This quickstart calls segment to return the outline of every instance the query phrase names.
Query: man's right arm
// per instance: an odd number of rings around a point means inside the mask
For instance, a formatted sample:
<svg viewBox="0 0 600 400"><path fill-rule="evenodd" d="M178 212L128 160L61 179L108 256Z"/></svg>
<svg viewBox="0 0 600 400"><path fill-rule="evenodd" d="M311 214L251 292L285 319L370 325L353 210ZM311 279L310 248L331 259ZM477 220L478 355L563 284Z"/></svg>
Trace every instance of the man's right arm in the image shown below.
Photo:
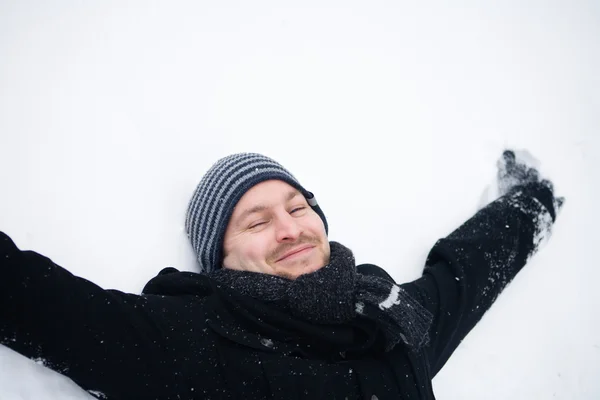
<svg viewBox="0 0 600 400"><path fill-rule="evenodd" d="M142 394L145 386L159 378L159 371L151 370L152 366L161 365L158 360L164 356L161 341L164 336L160 326L156 325L155 319L148 317L146 299L141 296L123 293L115 290L105 290L91 282L72 274L36 252L19 250L8 236L0 231L0 343L31 359L39 360L48 367L69 377L85 390L101 392L110 398L121 398L130 390L131 399Z"/></svg>

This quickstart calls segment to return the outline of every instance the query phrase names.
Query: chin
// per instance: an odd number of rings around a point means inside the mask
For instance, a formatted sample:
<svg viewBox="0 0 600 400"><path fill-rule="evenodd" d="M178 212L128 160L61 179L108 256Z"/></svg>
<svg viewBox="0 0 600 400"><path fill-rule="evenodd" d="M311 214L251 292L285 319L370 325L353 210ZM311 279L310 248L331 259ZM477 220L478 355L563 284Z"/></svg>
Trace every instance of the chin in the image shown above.
<svg viewBox="0 0 600 400"><path fill-rule="evenodd" d="M314 273L316 272L325 266L323 265L318 265L314 266L308 267L303 268L301 272L297 273L294 274L294 279L298 278L299 276Z"/></svg>
<svg viewBox="0 0 600 400"><path fill-rule="evenodd" d="M287 268L283 267L275 269L274 274L281 277L292 280L296 280L299 276L316 272L325 266L329 263L329 254L323 254L312 259L313 262L305 262L309 265L299 265L294 268Z"/></svg>

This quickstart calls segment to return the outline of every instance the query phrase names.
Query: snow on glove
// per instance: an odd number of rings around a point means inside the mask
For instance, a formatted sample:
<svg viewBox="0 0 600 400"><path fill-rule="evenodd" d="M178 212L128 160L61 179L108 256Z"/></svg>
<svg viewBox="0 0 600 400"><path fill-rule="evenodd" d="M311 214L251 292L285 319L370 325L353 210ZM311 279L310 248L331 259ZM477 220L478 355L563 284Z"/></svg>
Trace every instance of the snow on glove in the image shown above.
<svg viewBox="0 0 600 400"><path fill-rule="evenodd" d="M497 190L499 195L502 196L520 191L531 192L538 192L543 187L547 188L551 194L551 199L547 196L533 195L548 209L554 221L564 203L564 197L555 197L553 183L547 179L542 179L538 170L540 163L526 150L517 151L509 150L505 150L497 164L498 168L497 177Z"/></svg>
<svg viewBox="0 0 600 400"><path fill-rule="evenodd" d="M532 156L528 151L524 150L519 151L505 150L500 158L497 162L497 172L496 181L484 191L480 201L479 208L483 208L488 204L498 198L521 190L530 193L537 192L534 196L545 206L554 220L564 204L564 197L555 197L553 184L550 180L541 178L539 171L539 161ZM539 196L540 192L546 192L550 191L550 196ZM539 190L545 188L549 190Z"/></svg>

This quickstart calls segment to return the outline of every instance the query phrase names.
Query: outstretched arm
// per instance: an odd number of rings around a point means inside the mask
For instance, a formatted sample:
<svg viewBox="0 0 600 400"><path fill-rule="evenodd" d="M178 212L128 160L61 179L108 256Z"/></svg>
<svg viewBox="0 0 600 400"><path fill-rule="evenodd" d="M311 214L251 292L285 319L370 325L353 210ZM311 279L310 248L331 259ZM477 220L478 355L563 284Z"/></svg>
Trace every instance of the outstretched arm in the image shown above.
<svg viewBox="0 0 600 400"><path fill-rule="evenodd" d="M414 294L435 316L430 332L430 344L426 350L432 378L441 369L456 348L489 308L502 291L536 252L542 242L549 237L552 225L563 200L554 198L552 184L546 180L540 180L539 173L528 163L515 156L514 152L506 151L498 165L498 190L501 197L485 207L447 237L438 241L429 254L424 272L421 278L404 286L405 290Z"/></svg>
<svg viewBox="0 0 600 400"><path fill-rule="evenodd" d="M27 357L41 361L47 366L69 377L84 389L103 393L110 398L122 398L129 388L138 388L137 393L130 392L131 398L136 398L151 381L157 379L156 371L150 371L148 365L160 365L151 359L162 357L160 340L162 336L159 328L146 315L146 298L113 290L105 290L89 281L73 275L36 252L19 250L8 236L0 231L0 342Z"/></svg>

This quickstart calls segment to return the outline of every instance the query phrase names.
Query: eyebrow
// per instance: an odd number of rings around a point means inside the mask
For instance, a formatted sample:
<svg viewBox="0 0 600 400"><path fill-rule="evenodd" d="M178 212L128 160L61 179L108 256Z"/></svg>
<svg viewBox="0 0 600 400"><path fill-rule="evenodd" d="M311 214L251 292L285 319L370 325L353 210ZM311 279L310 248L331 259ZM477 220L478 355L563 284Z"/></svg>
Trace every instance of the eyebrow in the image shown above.
<svg viewBox="0 0 600 400"><path fill-rule="evenodd" d="M238 218L236 225L240 225L249 215L263 211L271 207L264 205L260 204L252 207L248 209L244 210ZM291 200L295 197L301 194L298 190L293 190L295 191L290 191L287 195L285 199L286 202Z"/></svg>

